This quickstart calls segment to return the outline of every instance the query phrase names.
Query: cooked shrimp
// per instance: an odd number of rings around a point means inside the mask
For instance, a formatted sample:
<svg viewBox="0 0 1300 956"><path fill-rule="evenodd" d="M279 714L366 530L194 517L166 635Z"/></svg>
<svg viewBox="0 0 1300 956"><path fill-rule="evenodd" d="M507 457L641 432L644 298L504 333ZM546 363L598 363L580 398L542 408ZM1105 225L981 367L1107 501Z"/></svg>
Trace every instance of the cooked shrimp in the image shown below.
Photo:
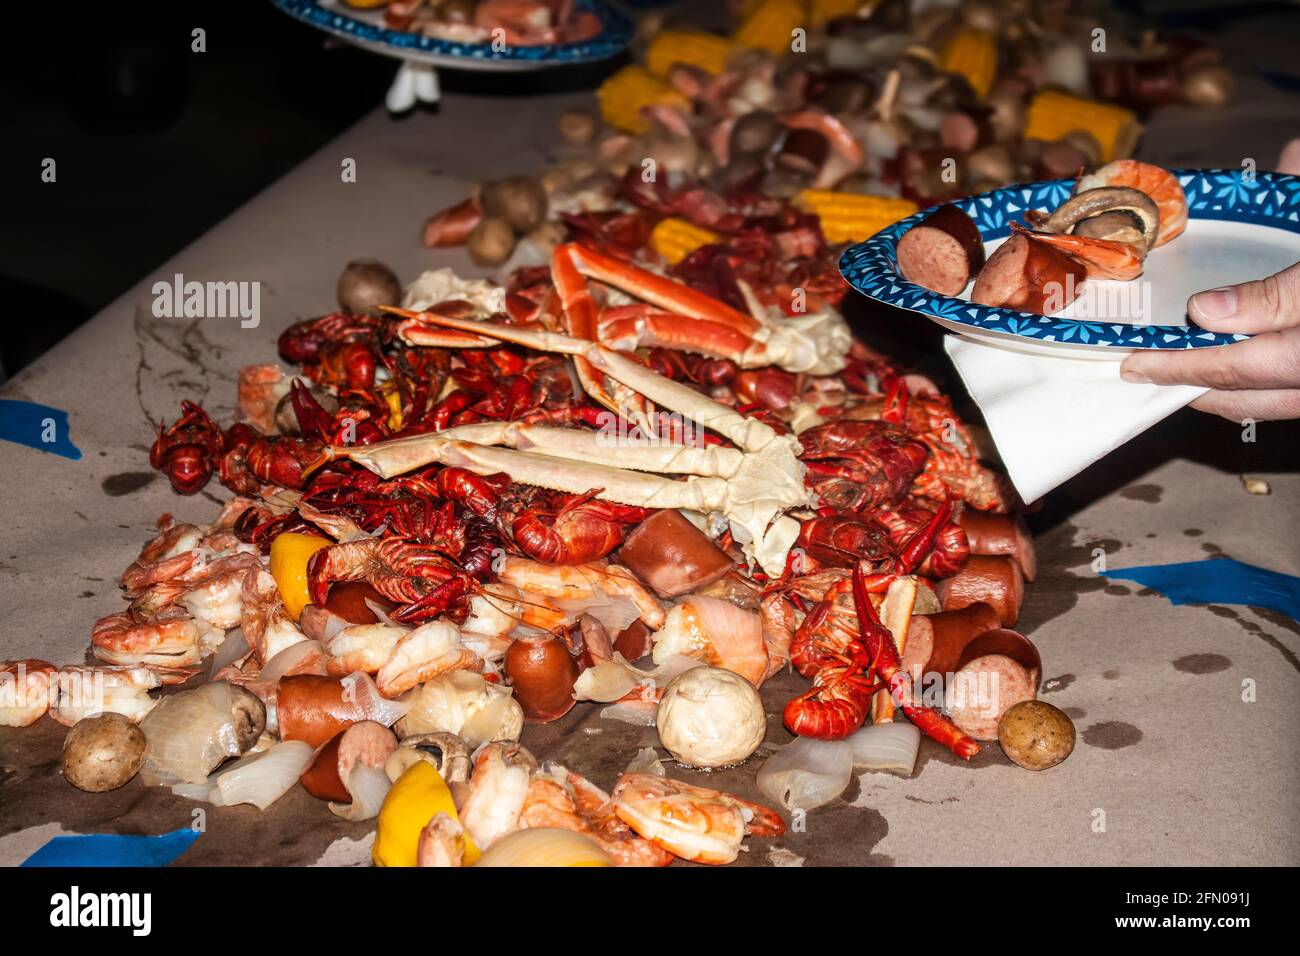
<svg viewBox="0 0 1300 956"><path fill-rule="evenodd" d="M461 637L463 644L485 662L494 662L502 659L511 642L510 631L524 620L525 607L520 601L522 594L517 587L497 582L483 586L469 601L469 614L461 628ZM555 613L562 619L563 615L556 609Z"/></svg>
<svg viewBox="0 0 1300 956"><path fill-rule="evenodd" d="M374 674L380 670L392 655L400 639L409 632L404 627L382 624L352 625L344 628L328 640L326 647L331 656L327 668L329 673L336 676L343 676L358 671Z"/></svg>
<svg viewBox="0 0 1300 956"><path fill-rule="evenodd" d="M499 572L499 579L525 592L564 601L579 601L621 596L631 600L648 626L655 628L662 627L665 615L657 599L627 568L598 561L572 565L551 565L516 557L506 557Z"/></svg>
<svg viewBox="0 0 1300 956"><path fill-rule="evenodd" d="M194 619L178 609L173 609L173 616L153 617L130 611L109 615L95 622L92 629L92 653L99 659L111 664L180 667L198 663L201 659L200 639L204 631Z"/></svg>
<svg viewBox="0 0 1300 956"><path fill-rule="evenodd" d="M0 726L25 727L34 723L49 710L51 703L51 684L56 672L54 665L42 660L27 659L18 661L0 662Z"/></svg>
<svg viewBox="0 0 1300 956"><path fill-rule="evenodd" d="M240 623L246 643L263 666L282 650L307 638L288 616L274 579L269 573L259 567L247 573L241 589L241 614Z"/></svg>
<svg viewBox="0 0 1300 956"><path fill-rule="evenodd" d="M461 821L477 847L485 850L497 839L518 829L522 810L528 795L531 771L536 768L536 761L526 749L514 743L492 742L483 746L474 760L474 768L466 797L458 809Z"/></svg>
<svg viewBox="0 0 1300 956"><path fill-rule="evenodd" d="M432 818L420 833L417 848L417 867L459 867L463 865L464 854L463 827L448 814L441 812Z"/></svg>
<svg viewBox="0 0 1300 956"><path fill-rule="evenodd" d="M523 822L530 827L555 827L571 830L593 839L618 866L667 866L673 861L672 854L637 835L614 813L610 796L583 777L557 764L549 767L550 775L541 774L533 778L522 814Z"/></svg>
<svg viewBox="0 0 1300 956"><path fill-rule="evenodd" d="M1012 232L1022 232L1069 255L1084 265L1088 278L1116 279L1125 281L1134 279L1142 274L1145 254L1141 247L1131 243L1085 237L1077 235L1026 231L1016 223L1011 223Z"/></svg>
<svg viewBox="0 0 1300 956"><path fill-rule="evenodd" d="M480 664L479 658L471 651L462 646L460 632L456 625L444 620L433 620L399 637L390 655L376 675L376 684L385 697L396 697L419 684L446 673L464 668L472 668Z"/></svg>
<svg viewBox="0 0 1300 956"><path fill-rule="evenodd" d="M1134 188L1150 197L1159 211L1158 233L1153 248L1163 245L1182 234L1188 222L1188 206L1185 193L1176 176L1164 168L1132 159L1124 159L1111 162L1089 175L1080 177L1075 186L1075 194L1091 189L1111 186Z"/></svg>
<svg viewBox="0 0 1300 956"><path fill-rule="evenodd" d="M664 624L653 636L652 658L657 665L662 665L675 656L686 656L733 671L758 687L768 674L768 657L759 615L718 599L692 594L669 611Z"/></svg>
<svg viewBox="0 0 1300 956"><path fill-rule="evenodd" d="M157 702L148 695L148 691L165 683L182 682L194 673L183 669L153 669L141 666L98 667L66 666L59 669L56 680L51 684L50 715L61 724L70 727L85 717L106 713L120 713L138 723Z"/></svg>
<svg viewBox="0 0 1300 956"><path fill-rule="evenodd" d="M768 808L732 795L670 779L637 773L625 773L613 790L614 812L638 834L679 857L699 863L725 864L736 860L745 835L778 836L785 832L785 824L779 815Z"/></svg>

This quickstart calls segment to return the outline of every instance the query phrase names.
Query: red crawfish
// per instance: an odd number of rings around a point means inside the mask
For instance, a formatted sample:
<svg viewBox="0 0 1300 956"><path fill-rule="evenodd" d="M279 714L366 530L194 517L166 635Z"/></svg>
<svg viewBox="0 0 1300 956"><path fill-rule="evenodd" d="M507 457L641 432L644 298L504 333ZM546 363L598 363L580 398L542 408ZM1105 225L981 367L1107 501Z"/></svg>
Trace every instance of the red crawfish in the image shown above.
<svg viewBox="0 0 1300 956"><path fill-rule="evenodd" d="M194 402L186 400L181 403L182 416L170 428L160 423L158 436L150 449L149 460L152 467L165 473L177 494L195 494L206 485L213 472L216 458L222 451L223 437L221 430L205 411Z"/></svg>

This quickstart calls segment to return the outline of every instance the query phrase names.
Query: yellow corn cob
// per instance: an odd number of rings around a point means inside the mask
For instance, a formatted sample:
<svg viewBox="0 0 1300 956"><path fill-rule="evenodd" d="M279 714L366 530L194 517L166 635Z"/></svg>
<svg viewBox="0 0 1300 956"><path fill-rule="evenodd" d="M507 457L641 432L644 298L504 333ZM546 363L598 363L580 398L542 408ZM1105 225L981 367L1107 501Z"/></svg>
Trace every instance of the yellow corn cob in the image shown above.
<svg viewBox="0 0 1300 956"><path fill-rule="evenodd" d="M733 47L732 41L726 38L698 31L664 31L655 36L648 48L646 55L646 65L651 72L659 76L666 76L670 67L675 63L684 63L701 68L712 74L720 73L725 67Z"/></svg>
<svg viewBox="0 0 1300 956"><path fill-rule="evenodd" d="M792 51L793 30L805 25L807 14L803 4L797 0L764 0L744 21L735 36L736 45L742 48L759 48L778 56Z"/></svg>
<svg viewBox="0 0 1300 956"><path fill-rule="evenodd" d="M916 212L918 206L909 200L832 191L807 189L798 194L794 203L806 211L819 216L823 233L828 243L835 244L865 240L886 227Z"/></svg>
<svg viewBox="0 0 1300 956"><path fill-rule="evenodd" d="M652 231L651 240L654 249L667 265L675 265L696 249L717 241L719 235L679 218L667 218L660 221Z"/></svg>
<svg viewBox="0 0 1300 956"><path fill-rule="evenodd" d="M1141 128L1134 113L1124 108L1056 92L1046 91L1037 94L1031 102L1028 113L1024 138L1054 141L1074 130L1083 130L1093 135L1101 146L1103 163L1130 156L1136 144Z"/></svg>
<svg viewBox="0 0 1300 956"><path fill-rule="evenodd" d="M997 67L997 49L995 37L985 31L967 29L961 31L946 44L940 56L940 68L945 71L958 73L966 78L977 95L983 97L987 95L995 79Z"/></svg>
<svg viewBox="0 0 1300 956"><path fill-rule="evenodd" d="M810 7L810 26L820 26L836 18L855 16L862 7L871 7L875 4L869 0L811 0Z"/></svg>
<svg viewBox="0 0 1300 956"><path fill-rule="evenodd" d="M600 104L602 116L606 122L620 130L636 134L644 133L648 128L648 123L641 112L643 106L658 103L687 106L687 100L641 66L629 65L616 73L604 82L597 91L597 97Z"/></svg>

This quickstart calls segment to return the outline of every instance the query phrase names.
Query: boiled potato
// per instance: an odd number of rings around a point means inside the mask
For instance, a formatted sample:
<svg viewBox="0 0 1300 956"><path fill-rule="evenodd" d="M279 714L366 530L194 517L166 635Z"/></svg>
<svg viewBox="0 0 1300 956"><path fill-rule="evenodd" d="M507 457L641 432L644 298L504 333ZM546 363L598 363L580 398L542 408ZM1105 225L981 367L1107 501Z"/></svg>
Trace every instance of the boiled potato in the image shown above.
<svg viewBox="0 0 1300 956"><path fill-rule="evenodd" d="M340 307L346 312L353 315L381 315L378 306L385 305L393 306L400 303L401 287L396 275L386 264L374 259L359 259L350 261L339 276L336 293Z"/></svg>
<svg viewBox="0 0 1300 956"><path fill-rule="evenodd" d="M1023 768L1036 771L1049 769L1064 761L1075 747L1076 735L1073 723L1065 713L1051 704L1036 699L1015 704L1003 716L998 727L998 740L1005 754L1015 763Z"/></svg>
<svg viewBox="0 0 1300 956"><path fill-rule="evenodd" d="M147 745L145 734L126 716L116 713L105 713L79 720L67 735L62 754L62 768L65 778L76 788L90 792L107 792L123 786L137 774L144 762Z"/></svg>

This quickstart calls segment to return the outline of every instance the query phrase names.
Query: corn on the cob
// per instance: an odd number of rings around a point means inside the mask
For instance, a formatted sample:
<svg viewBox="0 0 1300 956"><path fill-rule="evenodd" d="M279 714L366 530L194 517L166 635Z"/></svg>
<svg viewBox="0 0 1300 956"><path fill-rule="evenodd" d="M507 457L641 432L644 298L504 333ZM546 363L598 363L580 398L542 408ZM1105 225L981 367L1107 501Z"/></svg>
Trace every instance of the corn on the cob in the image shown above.
<svg viewBox="0 0 1300 956"><path fill-rule="evenodd" d="M1141 128L1134 113L1124 108L1052 91L1045 91L1037 94L1030 104L1024 136L1028 139L1054 141L1074 130L1083 130L1093 135L1101 146L1103 162L1129 157L1135 147Z"/></svg>
<svg viewBox="0 0 1300 956"><path fill-rule="evenodd" d="M864 7L869 8L874 6L873 0L811 0L809 11L810 25L816 27L838 18L854 16Z"/></svg>
<svg viewBox="0 0 1300 956"><path fill-rule="evenodd" d="M658 103L687 107L687 100L641 66L629 65L616 73L604 82L597 91L602 116L607 123L622 131L637 134L645 132L649 125L641 111L643 106Z"/></svg>
<svg viewBox="0 0 1300 956"><path fill-rule="evenodd" d="M651 242L654 249L667 265L675 265L692 252L703 246L718 241L718 235L708 230L681 219L672 217L661 220L651 232Z"/></svg>
<svg viewBox="0 0 1300 956"><path fill-rule="evenodd" d="M795 202L800 208L819 216L823 234L830 244L865 240L886 227L916 212L917 204L905 199L821 190L806 189L797 195Z"/></svg>
<svg viewBox="0 0 1300 956"><path fill-rule="evenodd" d="M791 52L794 30L805 25L807 14L803 4L797 0L764 0L744 21L735 36L736 45L742 48L759 48L778 56Z"/></svg>
<svg viewBox="0 0 1300 956"><path fill-rule="evenodd" d="M983 97L987 95L996 76L997 64L997 47L995 38L986 31L966 29L956 34L944 47L940 57L940 66L943 71L957 73L966 78L977 95Z"/></svg>
<svg viewBox="0 0 1300 956"><path fill-rule="evenodd" d="M724 69L733 48L733 42L726 38L698 31L663 31L655 36L647 49L646 64L650 71L659 76L666 76L670 67L675 63L683 63L698 67L712 74L720 73Z"/></svg>

